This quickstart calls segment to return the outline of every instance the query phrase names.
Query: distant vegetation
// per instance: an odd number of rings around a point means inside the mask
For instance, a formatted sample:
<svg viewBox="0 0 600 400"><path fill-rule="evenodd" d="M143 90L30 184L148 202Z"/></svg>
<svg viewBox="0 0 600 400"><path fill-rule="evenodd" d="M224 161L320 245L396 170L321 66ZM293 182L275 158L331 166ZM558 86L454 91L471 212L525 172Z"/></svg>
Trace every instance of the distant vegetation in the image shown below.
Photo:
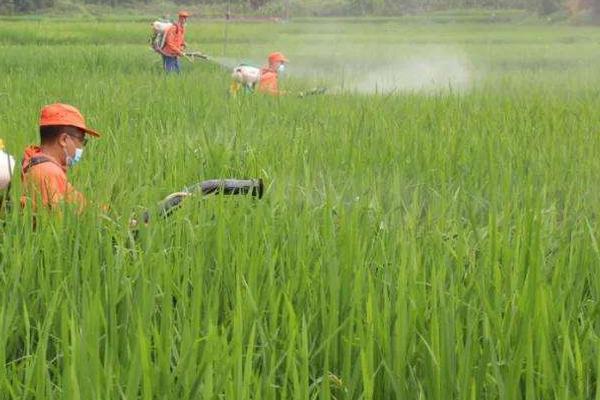
<svg viewBox="0 0 600 400"><path fill-rule="evenodd" d="M455 9L525 10L544 16L562 12L565 16L575 16L581 19L598 20L597 16L600 12L600 0L398 0L177 0L167 5L161 0L0 0L0 14L7 15L51 11L55 9L73 11L90 9L94 10L101 9L105 11L112 9L163 9L172 6L183 6L191 8L205 15L225 15L228 11L234 14L243 14L289 16L331 16L390 15L399 15Z"/></svg>

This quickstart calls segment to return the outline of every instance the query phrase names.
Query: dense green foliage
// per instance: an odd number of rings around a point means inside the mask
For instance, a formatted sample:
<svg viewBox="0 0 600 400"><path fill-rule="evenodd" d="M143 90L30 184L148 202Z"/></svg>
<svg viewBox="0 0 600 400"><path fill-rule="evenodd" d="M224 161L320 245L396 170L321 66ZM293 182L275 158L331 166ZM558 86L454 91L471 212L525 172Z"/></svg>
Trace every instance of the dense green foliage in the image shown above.
<svg viewBox="0 0 600 400"><path fill-rule="evenodd" d="M217 14L222 15L228 10L235 14L247 14L286 15L290 14L295 16L306 15L382 15L414 13L429 11L436 11L452 9L516 9L527 10L547 14L563 10L569 1L586 2L585 6L589 7L594 0L406 0L173 0L172 4L166 5L164 1L152 0L0 0L0 14L18 13L43 11L55 7L67 12L79 12L89 6L105 6L118 9L128 8L145 9L152 9L158 12L171 7L184 6L195 10L196 14L205 15Z"/></svg>
<svg viewBox="0 0 600 400"><path fill-rule="evenodd" d="M230 24L224 49L222 24L189 25L189 45L228 60L260 61L270 49L284 50L292 60L285 86L303 88L303 76L331 84L331 95L307 98L227 97L228 74L209 63L186 64L182 76L164 77L157 57L143 45L149 30L146 22L111 22L3 21L0 27L0 135L15 156L27 143L36 142L36 117L41 105L60 100L77 105L104 136L88 145L83 162L71 172L73 182L92 202L112 205L107 215L93 204L80 216L66 209L61 217L41 215L34 231L28 213L10 212L0 230L0 392L3 398L93 398L363 399L417 398L598 399L600 266L598 205L600 201L599 31L589 28L427 23L416 19L323 20L273 24ZM469 85L449 90L441 86L426 92L348 93L335 89L340 76L358 67L374 71L388 62L400 70L414 55L434 64L427 52L465 58L471 68ZM131 214L185 185L202 178L263 176L269 187L264 200L222 198L192 199L169 220L156 220L133 237L127 226Z"/></svg>

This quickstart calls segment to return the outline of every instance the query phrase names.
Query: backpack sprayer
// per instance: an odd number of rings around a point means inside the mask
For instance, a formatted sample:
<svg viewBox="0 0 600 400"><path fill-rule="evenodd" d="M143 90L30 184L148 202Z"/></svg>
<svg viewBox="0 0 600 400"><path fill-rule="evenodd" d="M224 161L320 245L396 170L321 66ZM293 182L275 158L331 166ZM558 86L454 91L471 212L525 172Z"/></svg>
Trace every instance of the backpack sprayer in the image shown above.
<svg viewBox="0 0 600 400"><path fill-rule="evenodd" d="M173 26L172 22L164 19L160 19L151 23L152 31L150 42L152 49L160 53L164 46L166 41L167 31Z"/></svg>
<svg viewBox="0 0 600 400"><path fill-rule="evenodd" d="M2 139L0 139L0 190L7 189L10 184L13 173L15 162L14 158L9 154L4 151L4 143Z"/></svg>
<svg viewBox="0 0 600 400"><path fill-rule="evenodd" d="M231 95L236 95L239 91L242 87L247 94L254 91L256 85L260 80L261 76L261 72L260 68L245 64L240 64L234 68L231 75L232 81L230 88Z"/></svg>
<svg viewBox="0 0 600 400"><path fill-rule="evenodd" d="M253 197L262 198L264 191L264 184L262 179L241 180L233 179L214 179L200 182L184 188L181 191L173 193L168 196L158 204L157 213L159 216L166 217L175 211L187 197L198 194L206 196L219 194L228 195L249 195ZM145 211L142 215L142 221L147 224L150 219L150 211Z"/></svg>
<svg viewBox="0 0 600 400"><path fill-rule="evenodd" d="M14 172L15 160L12 156L4 151L4 143L2 139L0 139L0 192L0 209L2 209L5 198L6 195L7 199L10 189L11 180Z"/></svg>

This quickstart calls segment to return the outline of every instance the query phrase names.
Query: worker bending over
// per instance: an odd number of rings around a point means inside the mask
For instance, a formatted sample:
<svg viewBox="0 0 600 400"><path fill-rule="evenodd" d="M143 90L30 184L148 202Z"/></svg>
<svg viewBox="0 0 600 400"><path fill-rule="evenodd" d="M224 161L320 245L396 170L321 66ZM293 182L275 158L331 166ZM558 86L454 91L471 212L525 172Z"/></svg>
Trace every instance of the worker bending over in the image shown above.
<svg viewBox="0 0 600 400"><path fill-rule="evenodd" d="M247 64L241 64L234 68L232 75L232 82L230 88L230 94L235 95L242 89L247 93L253 93L258 86L258 92L274 95L280 95L284 93L279 91L278 82L279 74L285 70L285 63L289 61L281 52L273 52L268 57L268 65L262 68L258 68Z"/></svg>
<svg viewBox="0 0 600 400"><path fill-rule="evenodd" d="M258 89L259 92L274 95L284 94L279 91L278 84L279 75L285 71L285 64L290 61L280 52L274 52L268 55L268 65L262 68L260 78Z"/></svg>

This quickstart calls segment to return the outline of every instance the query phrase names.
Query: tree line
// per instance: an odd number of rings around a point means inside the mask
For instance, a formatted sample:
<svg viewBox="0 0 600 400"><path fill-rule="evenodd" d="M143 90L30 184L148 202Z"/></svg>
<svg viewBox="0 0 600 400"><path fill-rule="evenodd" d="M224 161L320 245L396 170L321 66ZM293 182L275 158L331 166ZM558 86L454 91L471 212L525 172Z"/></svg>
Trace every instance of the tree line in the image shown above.
<svg viewBox="0 0 600 400"><path fill-rule="evenodd" d="M258 12L266 8L270 11L296 9L300 8L305 10L311 6L320 8L313 11L312 15L319 15L321 10L328 10L327 14L354 15L398 15L439 10L480 8L497 9L517 9L528 10L544 15L562 11L575 15L584 12L594 15L600 15L600 0L325 0L321 1L319 6L314 6L315 2L308 3L304 0L175 0L176 4L201 8L205 6L214 9L218 6L240 12ZM55 5L56 0L0 0L0 14L7 14L31 13L51 8ZM72 0L84 4L104 5L110 7L134 7L140 4L159 4L160 0Z"/></svg>

